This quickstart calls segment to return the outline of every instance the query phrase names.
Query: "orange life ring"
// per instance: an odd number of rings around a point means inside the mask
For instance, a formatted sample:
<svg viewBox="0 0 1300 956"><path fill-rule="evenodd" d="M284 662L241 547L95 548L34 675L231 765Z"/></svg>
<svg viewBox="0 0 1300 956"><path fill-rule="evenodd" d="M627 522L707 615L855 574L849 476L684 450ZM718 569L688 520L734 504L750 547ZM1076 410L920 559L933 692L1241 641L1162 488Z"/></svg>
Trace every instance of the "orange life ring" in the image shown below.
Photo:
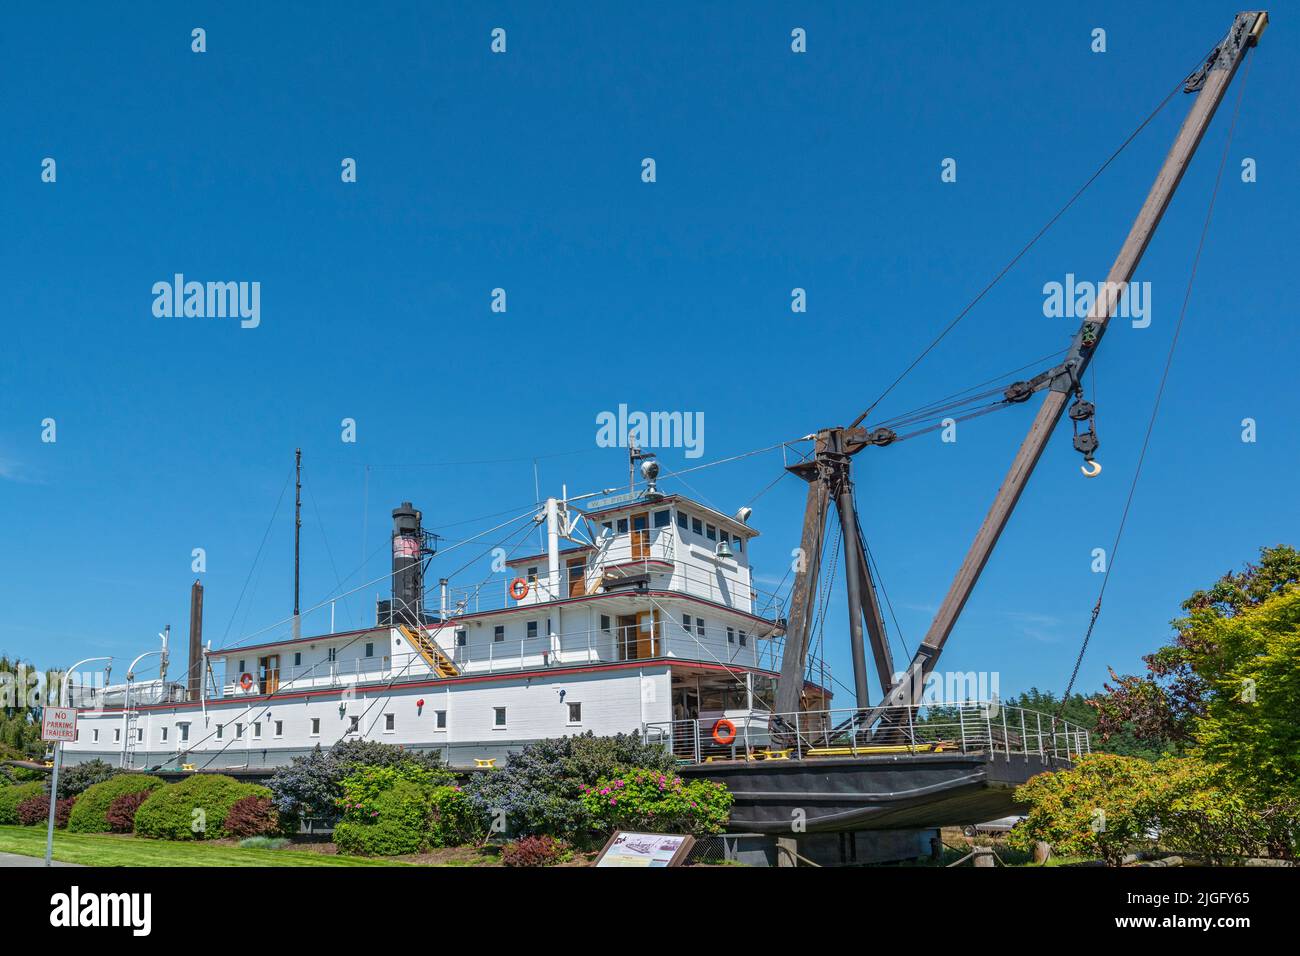
<svg viewBox="0 0 1300 956"><path fill-rule="evenodd" d="M513 598L517 600L522 600L529 594L529 586L527 581L521 577L517 577L510 583L510 593Z"/></svg>
<svg viewBox="0 0 1300 956"><path fill-rule="evenodd" d="M254 681L252 675L246 672L240 677L240 686L244 691L248 691L253 685Z"/></svg>
<svg viewBox="0 0 1300 956"><path fill-rule="evenodd" d="M721 718L715 723L712 730L712 737L715 742L723 746L727 746L734 742L737 737L735 723L725 718Z"/></svg>

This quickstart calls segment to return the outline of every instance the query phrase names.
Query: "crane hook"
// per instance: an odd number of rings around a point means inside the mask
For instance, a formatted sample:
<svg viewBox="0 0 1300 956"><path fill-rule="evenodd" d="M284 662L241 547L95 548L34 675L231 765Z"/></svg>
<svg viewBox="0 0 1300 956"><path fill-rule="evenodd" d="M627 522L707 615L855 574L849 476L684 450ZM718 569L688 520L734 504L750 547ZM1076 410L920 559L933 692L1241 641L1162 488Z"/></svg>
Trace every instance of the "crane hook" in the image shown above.
<svg viewBox="0 0 1300 956"><path fill-rule="evenodd" d="M1102 465L1089 457L1084 465L1081 466L1081 471L1084 476L1090 478L1098 476L1102 470Z"/></svg>

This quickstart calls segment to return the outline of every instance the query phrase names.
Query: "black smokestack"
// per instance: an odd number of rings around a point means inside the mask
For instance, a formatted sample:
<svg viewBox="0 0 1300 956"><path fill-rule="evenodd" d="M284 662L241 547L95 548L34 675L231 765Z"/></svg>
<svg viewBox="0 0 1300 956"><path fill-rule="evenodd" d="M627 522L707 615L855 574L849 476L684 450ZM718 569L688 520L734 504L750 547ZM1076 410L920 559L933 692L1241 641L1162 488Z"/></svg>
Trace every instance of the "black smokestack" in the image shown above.
<svg viewBox="0 0 1300 956"><path fill-rule="evenodd" d="M188 699L192 701L200 699L203 679L202 628L203 606L203 587L197 579L192 586L191 595L189 641L188 692Z"/></svg>
<svg viewBox="0 0 1300 956"><path fill-rule="evenodd" d="M424 550L424 537L421 525L422 513L414 508L411 502L403 502L399 508L393 510L392 577L392 618L411 624L423 624L422 603L423 588L422 573L422 554Z"/></svg>

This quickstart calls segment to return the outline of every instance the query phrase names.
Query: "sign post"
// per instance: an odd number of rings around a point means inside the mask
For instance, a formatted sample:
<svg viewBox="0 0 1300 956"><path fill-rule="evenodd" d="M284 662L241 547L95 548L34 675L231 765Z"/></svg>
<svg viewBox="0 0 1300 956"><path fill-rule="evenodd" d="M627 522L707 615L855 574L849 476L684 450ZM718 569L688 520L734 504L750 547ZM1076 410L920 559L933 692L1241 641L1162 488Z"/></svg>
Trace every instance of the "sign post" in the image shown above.
<svg viewBox="0 0 1300 956"><path fill-rule="evenodd" d="M76 730L77 710L73 708L65 708L45 707L42 713L42 740L54 743L53 771L50 786L50 800L47 830L47 844L45 856L45 866L52 866L52 849L56 812L58 779L62 753L62 743L76 741Z"/></svg>

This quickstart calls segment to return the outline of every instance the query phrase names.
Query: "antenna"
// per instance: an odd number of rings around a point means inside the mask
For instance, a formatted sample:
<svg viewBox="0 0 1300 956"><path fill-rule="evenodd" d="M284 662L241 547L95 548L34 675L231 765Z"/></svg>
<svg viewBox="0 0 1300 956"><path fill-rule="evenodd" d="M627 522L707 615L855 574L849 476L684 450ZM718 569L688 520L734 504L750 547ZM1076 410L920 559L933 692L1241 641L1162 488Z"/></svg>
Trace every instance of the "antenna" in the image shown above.
<svg viewBox="0 0 1300 956"><path fill-rule="evenodd" d="M302 524L301 519L301 449L297 448L295 453L296 488L295 509L294 564L294 590L293 615L296 620L300 613L300 532Z"/></svg>

